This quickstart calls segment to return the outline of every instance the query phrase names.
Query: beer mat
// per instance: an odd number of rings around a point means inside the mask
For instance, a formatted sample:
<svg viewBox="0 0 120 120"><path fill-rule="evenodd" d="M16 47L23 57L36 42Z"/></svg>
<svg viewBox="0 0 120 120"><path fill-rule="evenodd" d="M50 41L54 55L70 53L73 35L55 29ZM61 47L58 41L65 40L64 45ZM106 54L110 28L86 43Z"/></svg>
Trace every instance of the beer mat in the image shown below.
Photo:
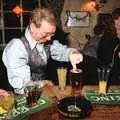
<svg viewBox="0 0 120 120"><path fill-rule="evenodd" d="M25 106L26 101L25 97L21 98L22 99L17 100L15 104L16 104L16 106L13 110L12 112L12 116L11 120L25 120L26 117L33 113L41 111L46 108L51 106L52 104L53 103L49 101L48 98L42 96L38 101L38 104L35 106L30 108Z"/></svg>
<svg viewBox="0 0 120 120"><path fill-rule="evenodd" d="M120 104L120 90L111 90L107 92L106 96L101 96L99 95L97 89L96 91L90 90L86 91L85 91L84 95L87 100L91 101L91 103L98 104L106 104L111 105Z"/></svg>

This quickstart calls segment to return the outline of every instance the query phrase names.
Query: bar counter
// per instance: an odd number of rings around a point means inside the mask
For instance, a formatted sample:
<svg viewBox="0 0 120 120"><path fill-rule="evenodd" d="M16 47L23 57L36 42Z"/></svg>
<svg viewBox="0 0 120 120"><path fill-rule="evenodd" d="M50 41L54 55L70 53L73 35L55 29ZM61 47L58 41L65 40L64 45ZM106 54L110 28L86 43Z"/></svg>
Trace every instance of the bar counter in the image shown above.
<svg viewBox="0 0 120 120"><path fill-rule="evenodd" d="M59 86L47 86L43 88L43 92L42 94L43 96L47 96L52 103L53 103L51 107L45 109L40 112L35 113L27 117L27 120L72 120L72 119L65 117L58 112L57 104L58 100L62 99L63 98L71 95L72 90L73 89L69 86L68 85L64 91L62 91L57 87ZM110 105L102 104L92 104L93 108L93 110L90 116L83 119L86 120L111 120L115 119L116 120L120 120L120 104L114 104ZM85 91L90 90L95 90L99 88L96 86L84 86L82 91L82 95L84 95ZM111 89L115 89L120 90L120 86L111 86L110 90ZM78 118L77 120L79 120Z"/></svg>

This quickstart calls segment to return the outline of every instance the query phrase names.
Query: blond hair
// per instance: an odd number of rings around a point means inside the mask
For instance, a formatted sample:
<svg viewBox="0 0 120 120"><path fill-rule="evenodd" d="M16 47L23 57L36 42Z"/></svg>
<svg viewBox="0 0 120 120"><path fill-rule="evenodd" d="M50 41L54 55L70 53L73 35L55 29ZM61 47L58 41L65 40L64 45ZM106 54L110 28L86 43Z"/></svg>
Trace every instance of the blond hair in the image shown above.
<svg viewBox="0 0 120 120"><path fill-rule="evenodd" d="M32 12L30 20L30 23L34 23L36 27L40 27L41 26L41 22L44 20L56 26L56 20L54 14L53 14L51 9L49 8L45 8L37 7L39 8L35 8Z"/></svg>

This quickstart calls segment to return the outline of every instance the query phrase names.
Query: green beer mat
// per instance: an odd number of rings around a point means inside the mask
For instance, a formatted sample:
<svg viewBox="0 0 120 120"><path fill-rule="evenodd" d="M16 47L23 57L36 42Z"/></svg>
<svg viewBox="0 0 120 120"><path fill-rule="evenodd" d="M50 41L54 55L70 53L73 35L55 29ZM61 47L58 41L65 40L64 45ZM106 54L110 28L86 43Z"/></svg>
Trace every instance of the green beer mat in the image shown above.
<svg viewBox="0 0 120 120"><path fill-rule="evenodd" d="M51 106L53 104L48 100L49 99L45 97L41 97L38 101L38 104L36 106L29 108L25 106L26 100L24 96L23 98L22 98L18 100L17 99L17 104L16 102L17 106L14 110L13 108L12 115L12 119L10 120L25 120L25 116L26 117L31 114L37 112L38 112L46 108Z"/></svg>
<svg viewBox="0 0 120 120"><path fill-rule="evenodd" d="M100 96L98 93L98 91L88 90L90 91L86 91L84 95L86 99L92 102L92 103L99 104L111 104L109 105L116 104L120 104L120 90L109 90L106 95L107 96Z"/></svg>

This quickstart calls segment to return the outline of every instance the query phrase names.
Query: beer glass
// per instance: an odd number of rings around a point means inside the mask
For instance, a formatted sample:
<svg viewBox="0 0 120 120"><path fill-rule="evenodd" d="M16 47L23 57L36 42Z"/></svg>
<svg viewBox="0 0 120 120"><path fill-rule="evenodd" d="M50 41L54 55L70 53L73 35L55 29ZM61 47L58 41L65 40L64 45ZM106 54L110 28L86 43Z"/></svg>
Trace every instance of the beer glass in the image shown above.
<svg viewBox="0 0 120 120"><path fill-rule="evenodd" d="M107 89L108 85L107 85L110 72L110 69L108 68L100 68L102 69L98 68L98 73L99 87L99 95L105 96L107 92Z"/></svg>
<svg viewBox="0 0 120 120"><path fill-rule="evenodd" d="M107 85L107 84L106 80L99 80L99 95L106 95Z"/></svg>
<svg viewBox="0 0 120 120"><path fill-rule="evenodd" d="M29 83L28 83L25 88L24 91L25 91L26 101L26 106L28 107L32 107L36 105L38 101L38 99L39 99L42 92L42 88L39 88L39 83L40 85L39 81L34 81Z"/></svg>
<svg viewBox="0 0 120 120"><path fill-rule="evenodd" d="M76 69L78 70L71 69L70 72L70 83L72 87L73 91L73 94L77 94L81 95L83 83L82 79L83 81L82 77L83 75L83 71L80 69Z"/></svg>
<svg viewBox="0 0 120 120"><path fill-rule="evenodd" d="M8 92L9 95L4 97L1 97L0 100L0 106L1 106L6 110L9 112L13 109L14 105L14 96L13 92L9 91Z"/></svg>
<svg viewBox="0 0 120 120"><path fill-rule="evenodd" d="M67 68L65 67L58 67L57 70L58 78L59 86L60 90L64 90L66 86L66 82Z"/></svg>
<svg viewBox="0 0 120 120"><path fill-rule="evenodd" d="M0 115L0 120L11 120L12 117L12 111L14 107L14 100L16 99L14 98L14 93L12 91L7 91L7 93L8 95L5 96L2 96L0 97L0 106L2 109L3 110L6 111L6 113L2 115L2 114ZM1 117L3 117L1 118ZM4 118L2 119L2 118Z"/></svg>

